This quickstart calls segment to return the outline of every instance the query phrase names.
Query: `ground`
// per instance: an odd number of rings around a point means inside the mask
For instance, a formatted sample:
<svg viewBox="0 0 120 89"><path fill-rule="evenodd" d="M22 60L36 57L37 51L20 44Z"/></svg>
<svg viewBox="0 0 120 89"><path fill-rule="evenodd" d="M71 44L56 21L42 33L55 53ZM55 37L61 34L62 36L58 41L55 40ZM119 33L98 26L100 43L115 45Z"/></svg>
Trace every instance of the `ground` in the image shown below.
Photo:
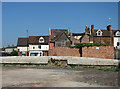
<svg viewBox="0 0 120 89"><path fill-rule="evenodd" d="M3 81L2 83L3 87L113 87L118 86L118 72L109 72L101 71L94 69L86 68L78 71L71 68L67 68L51 67L42 66L38 67L27 67L9 66L5 67L5 65L2 69L2 75Z"/></svg>

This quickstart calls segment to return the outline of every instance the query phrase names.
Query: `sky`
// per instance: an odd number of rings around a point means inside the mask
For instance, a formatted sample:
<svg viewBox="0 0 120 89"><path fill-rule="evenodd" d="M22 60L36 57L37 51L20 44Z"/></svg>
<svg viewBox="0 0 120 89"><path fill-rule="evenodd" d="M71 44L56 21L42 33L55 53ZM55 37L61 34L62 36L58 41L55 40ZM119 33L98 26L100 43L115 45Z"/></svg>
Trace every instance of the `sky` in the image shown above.
<svg viewBox="0 0 120 89"><path fill-rule="evenodd" d="M70 32L76 33L80 33L85 31L85 27L86 25L91 28L91 24L95 26L95 29L106 29L107 25L110 24L112 25L112 29L117 30L118 28L118 3L116 2L3 2L2 5L2 46L4 47L8 45L13 45L11 44L17 45L17 41L18 37L26 37L27 35L26 29L27 30L28 28L28 32L30 36L47 35L49 35L49 28L69 29ZM108 19L111 18L111 20Z"/></svg>

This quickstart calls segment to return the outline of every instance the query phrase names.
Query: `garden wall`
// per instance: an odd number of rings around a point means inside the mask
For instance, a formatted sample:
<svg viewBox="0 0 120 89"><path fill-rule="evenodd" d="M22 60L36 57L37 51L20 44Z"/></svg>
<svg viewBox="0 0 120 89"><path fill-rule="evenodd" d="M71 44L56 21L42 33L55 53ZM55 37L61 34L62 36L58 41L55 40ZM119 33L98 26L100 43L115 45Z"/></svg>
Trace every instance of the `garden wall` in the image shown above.
<svg viewBox="0 0 120 89"><path fill-rule="evenodd" d="M80 57L80 55L79 48L75 48L63 47L54 47L53 49L49 50L49 56L76 56Z"/></svg>
<svg viewBox="0 0 120 89"><path fill-rule="evenodd" d="M114 47L112 46L98 46L100 47L96 46L91 46L93 47L82 47L82 49L76 48L62 47L54 47L53 49L49 50L49 56L71 56L86 57L101 58L110 59L114 59Z"/></svg>
<svg viewBox="0 0 120 89"><path fill-rule="evenodd" d="M96 47L98 46L94 46L90 47L83 47L82 50L82 57L88 57L101 58L110 59L114 59L114 46L102 46Z"/></svg>

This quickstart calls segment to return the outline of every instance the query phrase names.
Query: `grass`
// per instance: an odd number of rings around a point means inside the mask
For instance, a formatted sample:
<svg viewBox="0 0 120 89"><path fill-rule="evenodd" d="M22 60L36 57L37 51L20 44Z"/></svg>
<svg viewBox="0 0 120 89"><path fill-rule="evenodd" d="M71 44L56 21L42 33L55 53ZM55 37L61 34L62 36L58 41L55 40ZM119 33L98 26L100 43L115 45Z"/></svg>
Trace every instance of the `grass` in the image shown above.
<svg viewBox="0 0 120 89"><path fill-rule="evenodd" d="M58 67L59 67L63 68L61 67L68 68L66 67L70 68L80 71L80 70L89 69L95 69L99 71L112 72L120 72L120 68L117 66L104 66L106 67L102 66L84 66L70 65L66 65L64 66L60 64L57 62L55 62L55 66ZM2 66L37 66L35 67L43 66L47 66L47 64L34 64L30 63L26 64L16 64L12 63L14 64L2 64Z"/></svg>
<svg viewBox="0 0 120 89"><path fill-rule="evenodd" d="M61 67L61 64L55 66L60 67Z"/></svg>
<svg viewBox="0 0 120 89"><path fill-rule="evenodd" d="M71 68L75 68L76 66L71 64L69 65Z"/></svg>
<svg viewBox="0 0 120 89"><path fill-rule="evenodd" d="M96 68L93 66L85 66L82 68Z"/></svg>

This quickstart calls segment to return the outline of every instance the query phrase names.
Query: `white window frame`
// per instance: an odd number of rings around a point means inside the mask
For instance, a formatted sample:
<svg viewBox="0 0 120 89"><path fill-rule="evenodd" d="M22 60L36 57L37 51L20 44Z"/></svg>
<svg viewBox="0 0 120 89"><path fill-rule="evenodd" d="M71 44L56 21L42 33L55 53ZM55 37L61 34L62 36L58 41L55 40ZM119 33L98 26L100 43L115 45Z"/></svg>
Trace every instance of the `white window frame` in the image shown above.
<svg viewBox="0 0 120 89"><path fill-rule="evenodd" d="M103 31L99 30L95 33L97 33L97 36L102 36L102 32ZM100 33L100 34L99 35L99 33Z"/></svg>
<svg viewBox="0 0 120 89"><path fill-rule="evenodd" d="M40 37L39 40L39 43L44 43L44 42L44 38L42 37ZM40 41L42 38L43 40L43 41Z"/></svg>
<svg viewBox="0 0 120 89"><path fill-rule="evenodd" d="M120 32L118 30L116 33L116 36L120 36Z"/></svg>

